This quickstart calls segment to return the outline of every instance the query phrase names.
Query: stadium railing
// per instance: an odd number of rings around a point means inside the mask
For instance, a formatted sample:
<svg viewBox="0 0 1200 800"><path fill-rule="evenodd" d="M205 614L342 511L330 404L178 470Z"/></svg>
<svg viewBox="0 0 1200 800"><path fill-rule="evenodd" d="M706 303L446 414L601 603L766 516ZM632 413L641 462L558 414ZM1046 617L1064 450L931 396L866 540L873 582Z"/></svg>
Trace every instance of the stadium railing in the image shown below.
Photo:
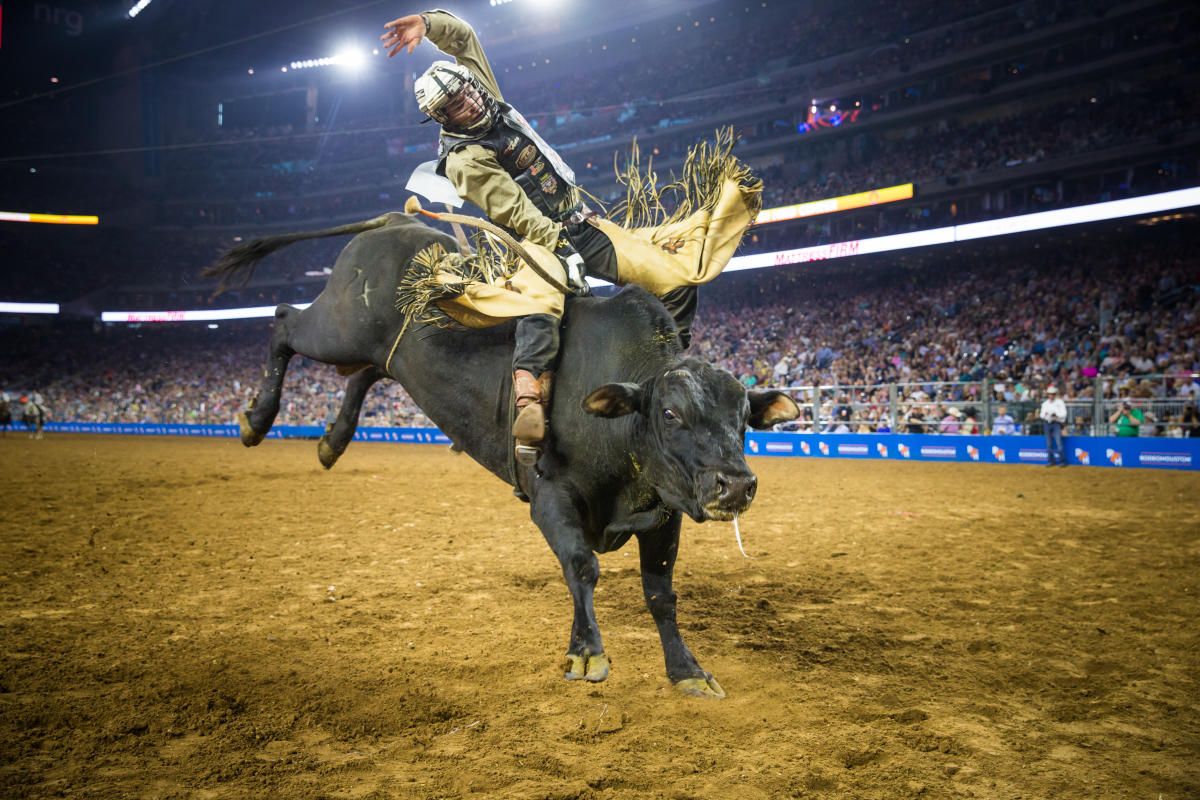
<svg viewBox="0 0 1200 800"><path fill-rule="evenodd" d="M779 386L801 404L802 418L782 426L782 430L823 433L914 433L953 435L961 433L992 434L999 407L1004 406L1015 423L1014 433L1040 435L1044 428L1038 416L1045 387L1015 389L1020 382L986 379L979 381L934 381L864 385L840 384ZM1159 373L1124 377L1096 376L1081 396L1069 391L1064 398L1068 414L1066 432L1073 436L1117 436L1114 413L1126 406L1141 410L1144 417L1137 435L1181 438L1196 435L1200 422L1186 418L1187 410L1200 400L1200 373Z"/></svg>

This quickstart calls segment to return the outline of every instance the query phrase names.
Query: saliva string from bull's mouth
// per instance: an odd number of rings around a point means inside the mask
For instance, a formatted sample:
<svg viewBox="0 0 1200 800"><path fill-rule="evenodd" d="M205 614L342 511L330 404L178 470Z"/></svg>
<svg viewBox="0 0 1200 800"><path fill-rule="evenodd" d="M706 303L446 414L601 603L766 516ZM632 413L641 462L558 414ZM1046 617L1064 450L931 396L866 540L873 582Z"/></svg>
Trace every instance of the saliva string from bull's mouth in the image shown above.
<svg viewBox="0 0 1200 800"><path fill-rule="evenodd" d="M739 549L744 558L748 559L753 558L748 555L744 549L739 526L739 521L740 512L735 512L732 518L732 524L736 542Z"/></svg>

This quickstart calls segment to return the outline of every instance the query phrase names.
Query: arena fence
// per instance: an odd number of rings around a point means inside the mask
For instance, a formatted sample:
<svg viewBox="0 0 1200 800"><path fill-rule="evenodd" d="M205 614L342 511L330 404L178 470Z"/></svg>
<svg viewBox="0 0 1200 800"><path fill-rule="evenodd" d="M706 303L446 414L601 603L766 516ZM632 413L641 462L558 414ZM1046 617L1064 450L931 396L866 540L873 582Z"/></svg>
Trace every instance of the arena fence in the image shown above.
<svg viewBox="0 0 1200 800"><path fill-rule="evenodd" d="M900 434L847 434L750 431L745 436L745 451L747 455L1010 464L1047 464L1045 437L1017 435L1011 436ZM1068 437L1064 443L1069 465L1113 467L1147 467L1192 470L1200 469L1200 438L1102 437ZM53 432L217 438L238 438L238 425L49 422L45 429ZM354 438L360 441L450 445L451 440L438 429L359 427ZM267 437L318 439L325 430L320 426L275 426Z"/></svg>
<svg viewBox="0 0 1200 800"><path fill-rule="evenodd" d="M1013 433L1041 435L1044 427L1038 416L1041 403L1041 387L1031 393L1010 381L989 379L978 381L901 383L877 385L821 385L780 387L802 406L802 418L785 426L790 430L809 433L841 433L986 434L997 432L997 419L1005 414L1012 419ZM1139 437L1185 437L1198 435L1200 421L1187 415L1188 407L1195 406L1200 388L1200 373L1174 373L1115 378L1095 377L1082 396L1064 396L1068 414L1065 434L1077 436L1111 436L1117 433L1116 419L1125 408L1141 410L1144 418L1139 428Z"/></svg>

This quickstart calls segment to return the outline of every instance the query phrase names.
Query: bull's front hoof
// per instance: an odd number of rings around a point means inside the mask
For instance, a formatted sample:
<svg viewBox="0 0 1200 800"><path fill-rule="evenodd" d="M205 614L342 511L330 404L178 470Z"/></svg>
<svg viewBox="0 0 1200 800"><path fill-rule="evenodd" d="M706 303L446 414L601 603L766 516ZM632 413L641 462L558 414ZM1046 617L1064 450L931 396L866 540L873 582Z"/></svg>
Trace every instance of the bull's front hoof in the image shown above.
<svg viewBox="0 0 1200 800"><path fill-rule="evenodd" d="M327 437L322 436L318 445L318 456L321 464L327 470L331 469L337 461L341 454L333 449L329 443Z"/></svg>
<svg viewBox="0 0 1200 800"><path fill-rule="evenodd" d="M675 686L683 693L690 696L712 699L724 699L726 694L715 678L710 675L706 677L689 678L676 682Z"/></svg>
<svg viewBox="0 0 1200 800"><path fill-rule="evenodd" d="M253 447L261 443L266 434L258 434L252 426L246 412L240 412L238 417L240 437L244 446L249 447Z"/></svg>
<svg viewBox="0 0 1200 800"><path fill-rule="evenodd" d="M563 677L567 680L584 680L590 682L602 682L608 677L610 670L610 662L606 655L602 653L600 654L582 655L568 654L566 669Z"/></svg>

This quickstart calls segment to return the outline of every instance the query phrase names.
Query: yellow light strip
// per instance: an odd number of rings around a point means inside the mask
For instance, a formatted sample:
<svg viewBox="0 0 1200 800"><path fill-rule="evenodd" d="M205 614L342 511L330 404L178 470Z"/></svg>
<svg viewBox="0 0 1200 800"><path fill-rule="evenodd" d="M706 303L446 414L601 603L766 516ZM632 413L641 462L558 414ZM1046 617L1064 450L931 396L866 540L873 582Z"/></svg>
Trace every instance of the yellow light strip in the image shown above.
<svg viewBox="0 0 1200 800"><path fill-rule="evenodd" d="M909 183L860 193L761 210L756 219L756 225L808 217L910 199L914 196L914 184Z"/></svg>
<svg viewBox="0 0 1200 800"><path fill-rule="evenodd" d="M71 215L0 211L0 221L52 224L97 225L99 221L98 215Z"/></svg>

